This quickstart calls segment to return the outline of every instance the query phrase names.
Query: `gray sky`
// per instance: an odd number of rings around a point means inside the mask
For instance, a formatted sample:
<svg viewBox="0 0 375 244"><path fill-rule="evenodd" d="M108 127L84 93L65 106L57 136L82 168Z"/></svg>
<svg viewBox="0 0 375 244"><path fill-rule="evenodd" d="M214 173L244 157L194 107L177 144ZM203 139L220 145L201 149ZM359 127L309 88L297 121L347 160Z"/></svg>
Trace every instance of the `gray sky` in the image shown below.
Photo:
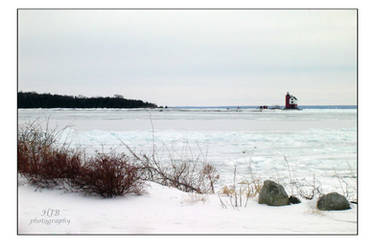
<svg viewBox="0 0 375 244"><path fill-rule="evenodd" d="M301 105L352 105L356 103L356 10L208 10L142 10L19 10L19 90L56 93L69 95L106 96L121 94L128 98L134 98L170 106L193 105L283 105L286 91L290 92L298 98Z"/></svg>

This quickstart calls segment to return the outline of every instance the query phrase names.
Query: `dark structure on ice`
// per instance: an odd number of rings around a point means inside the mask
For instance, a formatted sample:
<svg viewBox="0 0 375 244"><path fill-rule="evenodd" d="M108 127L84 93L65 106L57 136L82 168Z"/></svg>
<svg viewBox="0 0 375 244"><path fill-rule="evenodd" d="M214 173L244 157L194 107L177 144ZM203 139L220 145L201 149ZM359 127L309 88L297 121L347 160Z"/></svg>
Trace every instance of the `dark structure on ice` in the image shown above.
<svg viewBox="0 0 375 244"><path fill-rule="evenodd" d="M290 94L289 93L288 91L285 97L285 108L283 109L299 109L298 106L298 99L294 96Z"/></svg>
<svg viewBox="0 0 375 244"><path fill-rule="evenodd" d="M294 96L287 92L286 96L285 97L285 107L282 109L286 110L293 110L293 109L297 110L301 110L302 109L298 107L298 99ZM269 110L267 109L274 110L278 110L283 108L281 106L275 105L274 106L263 105L258 107L258 108L260 111L265 110Z"/></svg>

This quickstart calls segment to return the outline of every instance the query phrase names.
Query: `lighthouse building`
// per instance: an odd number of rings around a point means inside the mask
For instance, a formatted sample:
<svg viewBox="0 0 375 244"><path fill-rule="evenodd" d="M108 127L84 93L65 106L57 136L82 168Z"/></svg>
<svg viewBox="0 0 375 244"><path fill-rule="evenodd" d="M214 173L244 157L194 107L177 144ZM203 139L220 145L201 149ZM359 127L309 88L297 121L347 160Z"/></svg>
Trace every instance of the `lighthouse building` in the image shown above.
<svg viewBox="0 0 375 244"><path fill-rule="evenodd" d="M285 109L298 109L298 99L294 96L293 96L287 92L285 99Z"/></svg>

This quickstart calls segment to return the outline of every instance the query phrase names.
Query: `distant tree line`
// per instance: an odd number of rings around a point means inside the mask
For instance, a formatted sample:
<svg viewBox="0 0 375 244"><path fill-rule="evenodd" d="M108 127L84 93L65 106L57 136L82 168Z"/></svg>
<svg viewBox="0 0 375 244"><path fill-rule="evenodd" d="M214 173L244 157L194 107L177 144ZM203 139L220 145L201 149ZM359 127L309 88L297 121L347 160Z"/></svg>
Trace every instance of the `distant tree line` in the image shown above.
<svg viewBox="0 0 375 244"><path fill-rule="evenodd" d="M41 94L34 92L18 92L18 108L154 108L158 105L152 103L146 102L141 101L143 100L126 99L121 95L115 95L112 97L93 97L77 96L59 95L47 93Z"/></svg>

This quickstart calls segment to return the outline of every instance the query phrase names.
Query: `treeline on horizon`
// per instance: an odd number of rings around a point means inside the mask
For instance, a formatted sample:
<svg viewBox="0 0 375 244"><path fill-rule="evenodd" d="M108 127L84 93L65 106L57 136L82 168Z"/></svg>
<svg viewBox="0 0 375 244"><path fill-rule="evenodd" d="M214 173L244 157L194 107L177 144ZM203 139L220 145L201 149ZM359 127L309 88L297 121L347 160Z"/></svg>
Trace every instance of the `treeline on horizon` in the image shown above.
<svg viewBox="0 0 375 244"><path fill-rule="evenodd" d="M78 96L60 95L47 93L39 94L35 92L18 92L18 108L155 108L158 106L152 103L141 101L143 100L126 99L121 95L115 95L112 97L92 97Z"/></svg>

